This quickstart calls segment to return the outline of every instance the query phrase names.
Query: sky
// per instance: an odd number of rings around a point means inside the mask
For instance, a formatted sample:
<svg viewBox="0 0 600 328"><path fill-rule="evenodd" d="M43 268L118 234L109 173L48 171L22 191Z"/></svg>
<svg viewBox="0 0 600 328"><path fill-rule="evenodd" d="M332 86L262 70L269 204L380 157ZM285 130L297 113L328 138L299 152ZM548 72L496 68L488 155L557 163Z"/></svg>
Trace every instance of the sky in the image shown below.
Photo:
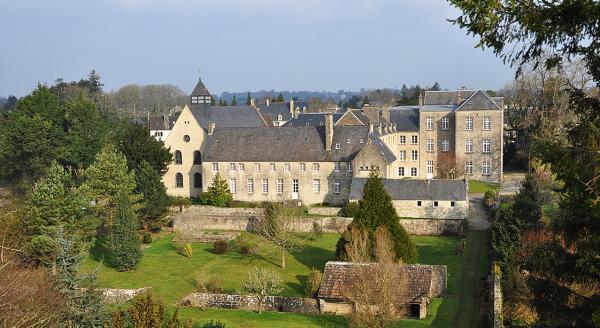
<svg viewBox="0 0 600 328"><path fill-rule="evenodd" d="M126 84L175 84L190 93L200 75L211 93L240 92L251 90L343 90L356 91L362 88L400 88L402 84L430 86L436 81L448 89L464 87L487 89L498 89L514 78L514 70L507 66L488 49L474 48L478 41L446 20L459 16L459 11L442 0L53 0L0 0L0 96L14 95L22 96L32 91L38 82L50 84L59 77L69 81L83 79L93 68L99 73L106 90L115 90Z"/></svg>

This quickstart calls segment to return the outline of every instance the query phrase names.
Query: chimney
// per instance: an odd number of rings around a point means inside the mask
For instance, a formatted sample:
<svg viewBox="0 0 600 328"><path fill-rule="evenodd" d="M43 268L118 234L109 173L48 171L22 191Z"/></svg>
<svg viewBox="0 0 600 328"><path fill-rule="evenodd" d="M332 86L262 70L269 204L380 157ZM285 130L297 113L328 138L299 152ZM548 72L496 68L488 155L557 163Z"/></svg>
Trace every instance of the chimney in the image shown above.
<svg viewBox="0 0 600 328"><path fill-rule="evenodd" d="M326 149L327 151L332 150L333 136L334 131L333 130L333 115L330 113L325 115L325 129Z"/></svg>
<svg viewBox="0 0 600 328"><path fill-rule="evenodd" d="M297 110L292 110L292 114L293 113L295 119L298 119L299 115L300 112Z"/></svg>
<svg viewBox="0 0 600 328"><path fill-rule="evenodd" d="M295 111L294 104L294 100L292 99L290 99L289 104L290 111L291 115L294 115Z"/></svg>
<svg viewBox="0 0 600 328"><path fill-rule="evenodd" d="M257 107L255 105L255 101L252 97L250 100L250 106L253 107Z"/></svg>
<svg viewBox="0 0 600 328"><path fill-rule="evenodd" d="M383 134L382 131L383 133L382 124L379 124L378 127L378 131L381 136Z"/></svg>
<svg viewBox="0 0 600 328"><path fill-rule="evenodd" d="M462 103L462 98L460 94L460 90L457 95L457 101L456 105L460 105L461 101Z"/></svg>
<svg viewBox="0 0 600 328"><path fill-rule="evenodd" d="M165 130L169 130L169 119L168 115L164 115L162 116L163 122L163 124L165 128Z"/></svg>
<svg viewBox="0 0 600 328"><path fill-rule="evenodd" d="M369 125L369 133L373 133L374 131L374 126L372 122L369 122L368 127Z"/></svg>
<svg viewBox="0 0 600 328"><path fill-rule="evenodd" d="M213 135L213 133L215 129L216 125L215 122L210 122L209 120L208 125L208 135Z"/></svg>
<svg viewBox="0 0 600 328"><path fill-rule="evenodd" d="M270 99L268 97L266 100L266 107L269 107L270 103Z"/></svg>
<svg viewBox="0 0 600 328"><path fill-rule="evenodd" d="M418 98L419 106L419 110L421 110L423 106L423 97L420 93Z"/></svg>

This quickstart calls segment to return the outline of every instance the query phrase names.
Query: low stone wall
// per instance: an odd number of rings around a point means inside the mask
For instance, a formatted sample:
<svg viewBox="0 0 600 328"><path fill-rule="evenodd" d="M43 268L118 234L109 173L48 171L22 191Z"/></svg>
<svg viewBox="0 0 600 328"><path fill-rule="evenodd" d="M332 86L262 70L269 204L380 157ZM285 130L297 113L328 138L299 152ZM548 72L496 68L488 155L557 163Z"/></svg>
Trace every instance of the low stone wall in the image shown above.
<svg viewBox="0 0 600 328"><path fill-rule="evenodd" d="M125 289L103 288L97 289L102 292L105 302L109 304L119 304L124 303L132 299L138 295L145 293L150 290L150 287L142 287L144 288L132 289Z"/></svg>
<svg viewBox="0 0 600 328"><path fill-rule="evenodd" d="M342 208L338 207L310 207L309 206L308 211L309 214L327 216L338 216Z"/></svg>
<svg viewBox="0 0 600 328"><path fill-rule="evenodd" d="M501 282L500 268L496 264L492 264L491 277L492 288L490 288L490 298L492 301L492 305L490 308L490 317L491 327L496 328L503 328L503 304Z"/></svg>
<svg viewBox="0 0 600 328"><path fill-rule="evenodd" d="M263 210L259 208L221 208L208 206L194 205L174 215L174 231L187 236L201 236L205 230L253 231L254 222L263 215ZM401 219L400 222L411 235L447 235L458 234L461 224L466 221L459 219ZM291 230L299 232L310 232L315 222L321 226L324 232L340 233L344 231L353 219L333 216L325 216L323 217L289 217Z"/></svg>
<svg viewBox="0 0 600 328"><path fill-rule="evenodd" d="M191 293L176 303L180 306L207 308L241 309L246 310L258 310L258 299L252 295L224 294L200 293ZM277 296L276 296L267 296L262 306L262 310L269 311L305 313L319 313L319 307L315 299Z"/></svg>

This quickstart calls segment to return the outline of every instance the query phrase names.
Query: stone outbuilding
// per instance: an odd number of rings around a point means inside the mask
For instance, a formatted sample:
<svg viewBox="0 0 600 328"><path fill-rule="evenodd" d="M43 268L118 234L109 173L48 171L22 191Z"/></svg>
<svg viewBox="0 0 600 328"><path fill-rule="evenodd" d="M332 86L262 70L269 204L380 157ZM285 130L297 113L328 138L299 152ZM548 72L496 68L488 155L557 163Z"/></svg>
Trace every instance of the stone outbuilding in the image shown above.
<svg viewBox="0 0 600 328"><path fill-rule="evenodd" d="M353 313L355 306L345 296L347 289L356 287L354 283L360 275L367 275L371 276L370 271L374 271L381 265L390 265L406 285L397 296L398 305L406 308L409 317L423 319L427 314L427 307L431 299L445 296L447 285L447 267L441 265L397 264L361 263L331 261L326 264L322 281L317 296L321 313L346 314ZM378 293L377 288L381 287L374 284L372 287L374 295Z"/></svg>

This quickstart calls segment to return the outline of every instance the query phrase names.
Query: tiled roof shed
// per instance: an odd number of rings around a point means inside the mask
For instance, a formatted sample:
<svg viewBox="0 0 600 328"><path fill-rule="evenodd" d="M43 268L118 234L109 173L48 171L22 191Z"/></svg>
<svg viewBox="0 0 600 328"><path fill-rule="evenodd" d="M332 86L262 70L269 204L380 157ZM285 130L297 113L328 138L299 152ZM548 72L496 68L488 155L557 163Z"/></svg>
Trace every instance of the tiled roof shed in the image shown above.
<svg viewBox="0 0 600 328"><path fill-rule="evenodd" d="M322 282L319 289L317 297L328 301L339 302L344 302L348 301L344 295L349 288L354 288L359 275L365 275L374 276L378 266L385 265L392 266L392 272L398 274L396 278L405 282L406 286L403 290L402 294L398 296L399 301L415 303L427 302L431 298L444 296L446 292L446 266L411 264L391 264L369 263L339 262L331 261L326 263ZM379 285L373 280L374 295L378 294Z"/></svg>

